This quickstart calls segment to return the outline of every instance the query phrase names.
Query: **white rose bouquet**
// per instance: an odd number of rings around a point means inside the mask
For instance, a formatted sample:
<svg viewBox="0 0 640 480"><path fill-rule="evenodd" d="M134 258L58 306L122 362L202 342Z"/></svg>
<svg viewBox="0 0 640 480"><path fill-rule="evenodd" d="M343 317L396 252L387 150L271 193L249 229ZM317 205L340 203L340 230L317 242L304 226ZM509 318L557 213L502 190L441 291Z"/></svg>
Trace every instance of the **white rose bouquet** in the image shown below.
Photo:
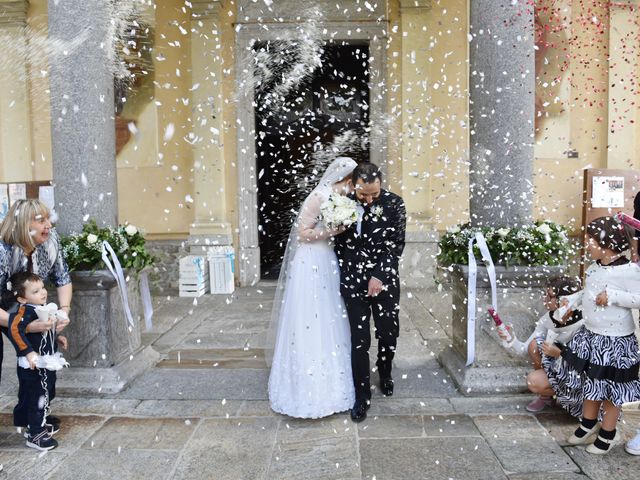
<svg viewBox="0 0 640 480"><path fill-rule="evenodd" d="M357 221L357 217L356 202L348 197L336 193L332 193L327 200L320 206L321 218L325 226L330 229L336 229L342 226L349 227Z"/></svg>

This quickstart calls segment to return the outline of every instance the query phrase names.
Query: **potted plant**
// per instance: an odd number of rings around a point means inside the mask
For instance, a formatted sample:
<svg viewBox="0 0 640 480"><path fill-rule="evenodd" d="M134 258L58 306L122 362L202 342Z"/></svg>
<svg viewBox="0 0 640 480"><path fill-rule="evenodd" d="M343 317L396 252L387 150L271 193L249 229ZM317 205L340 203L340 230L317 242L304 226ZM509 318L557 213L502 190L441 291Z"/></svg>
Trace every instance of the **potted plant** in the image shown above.
<svg viewBox="0 0 640 480"><path fill-rule="evenodd" d="M451 347L444 350L440 356L440 361L460 388L461 392L489 393L526 390L523 380L530 367L508 354L500 345L487 309L492 305L492 292L487 268L483 264L478 246L474 243L473 252L477 261L477 278L475 284L469 281L469 244L479 231L484 236L495 267L497 306L503 321L511 324L519 338L524 339L533 331L535 323L543 313L543 298L544 286L550 277L566 274L568 261L575 250L564 227L549 221L538 221L532 224L508 227L477 227L465 224L451 228L441 237L437 259L440 269L444 269L452 284ZM475 297L475 312L473 317L466 306ZM467 369L467 362L471 360L468 345L474 345L473 362Z"/></svg>
<svg viewBox="0 0 640 480"><path fill-rule="evenodd" d="M62 237L61 241L63 254L69 267L73 285L72 322L67 331L69 350L67 357L72 367L92 369L112 369L130 361L141 350L140 321L141 305L139 279L144 273L144 269L152 265L155 259L146 249L144 235L134 226L129 224L116 227L100 227L92 220L85 223L81 232ZM103 249L108 245L112 249L122 268L124 281L126 285L126 298L120 290L116 279L103 260ZM106 383L114 383L101 390L106 393L112 393L122 388L126 382L122 379L132 372L101 371ZM129 322L125 313L126 303L130 308L132 318ZM108 254L110 263L114 263L112 255Z"/></svg>

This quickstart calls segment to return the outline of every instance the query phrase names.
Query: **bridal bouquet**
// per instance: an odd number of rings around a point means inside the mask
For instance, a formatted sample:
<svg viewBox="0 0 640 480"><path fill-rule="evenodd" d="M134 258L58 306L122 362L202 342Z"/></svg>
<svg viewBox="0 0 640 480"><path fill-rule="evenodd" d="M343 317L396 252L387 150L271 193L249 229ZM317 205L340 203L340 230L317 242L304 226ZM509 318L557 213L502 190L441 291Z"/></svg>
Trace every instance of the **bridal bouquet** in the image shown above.
<svg viewBox="0 0 640 480"><path fill-rule="evenodd" d="M358 217L356 207L356 202L348 197L333 192L326 201L321 205L320 209L323 222L328 229L335 229L341 226L348 227L356 222Z"/></svg>

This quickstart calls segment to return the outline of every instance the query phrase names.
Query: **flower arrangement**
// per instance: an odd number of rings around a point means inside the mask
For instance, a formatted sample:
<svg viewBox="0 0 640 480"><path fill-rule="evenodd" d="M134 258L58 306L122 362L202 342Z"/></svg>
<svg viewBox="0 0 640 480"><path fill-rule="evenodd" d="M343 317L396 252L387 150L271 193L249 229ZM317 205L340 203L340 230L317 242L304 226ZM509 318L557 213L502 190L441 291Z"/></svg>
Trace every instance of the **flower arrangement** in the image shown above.
<svg viewBox="0 0 640 480"><path fill-rule="evenodd" d="M345 196L333 192L326 201L320 206L322 220L325 226L331 229L335 229L341 226L345 226L348 227L357 221L357 213L355 201Z"/></svg>
<svg viewBox="0 0 640 480"><path fill-rule="evenodd" d="M574 249L569 240L566 229L562 226L549 221L537 221L533 224L508 228L480 227L471 227L469 223L451 228L441 238L439 244L439 252L437 258L440 265L468 264L468 249L469 241L479 230L484 235L495 264L507 266L516 265L536 266L565 264Z"/></svg>
<svg viewBox="0 0 640 480"><path fill-rule="evenodd" d="M84 224L81 232L72 234L61 239L63 253L70 270L93 270L107 268L102 259L102 251L103 241L107 241L111 245L119 260L123 269L132 269L137 273L154 262L155 258L146 250L144 237L134 225L129 224L122 226L100 228L93 219Z"/></svg>

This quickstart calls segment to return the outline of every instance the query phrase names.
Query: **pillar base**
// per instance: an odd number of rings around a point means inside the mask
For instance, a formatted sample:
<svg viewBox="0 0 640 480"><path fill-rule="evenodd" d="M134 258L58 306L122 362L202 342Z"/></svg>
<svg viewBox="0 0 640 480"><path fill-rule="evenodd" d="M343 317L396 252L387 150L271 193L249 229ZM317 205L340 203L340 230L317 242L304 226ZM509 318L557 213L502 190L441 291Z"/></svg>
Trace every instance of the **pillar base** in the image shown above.
<svg viewBox="0 0 640 480"><path fill-rule="evenodd" d="M81 396L101 394L107 395L119 393L123 390L137 377L145 371L155 365L160 359L160 354L151 347L147 346L135 352L132 356L109 368L71 367L59 373L56 382L56 391L67 396Z"/></svg>
<svg viewBox="0 0 640 480"><path fill-rule="evenodd" d="M526 375L532 371L532 367L522 366L517 364L504 366L483 366L475 364L465 367L466 360L459 352L452 347L448 347L439 355L439 360L445 370L451 377L459 389L460 393L466 396L472 396L480 394L513 393L520 393L528 391L526 385Z"/></svg>
<svg viewBox="0 0 640 480"><path fill-rule="evenodd" d="M402 285L411 288L427 288L435 285L435 257L437 257L439 236L438 232L430 229L429 230L415 231L407 230L405 241L405 247L400 265L400 274Z"/></svg>
<svg viewBox="0 0 640 480"><path fill-rule="evenodd" d="M260 251L259 247L241 247L238 255L239 267L240 270L239 279L240 286L248 286L255 285L260 279Z"/></svg>

